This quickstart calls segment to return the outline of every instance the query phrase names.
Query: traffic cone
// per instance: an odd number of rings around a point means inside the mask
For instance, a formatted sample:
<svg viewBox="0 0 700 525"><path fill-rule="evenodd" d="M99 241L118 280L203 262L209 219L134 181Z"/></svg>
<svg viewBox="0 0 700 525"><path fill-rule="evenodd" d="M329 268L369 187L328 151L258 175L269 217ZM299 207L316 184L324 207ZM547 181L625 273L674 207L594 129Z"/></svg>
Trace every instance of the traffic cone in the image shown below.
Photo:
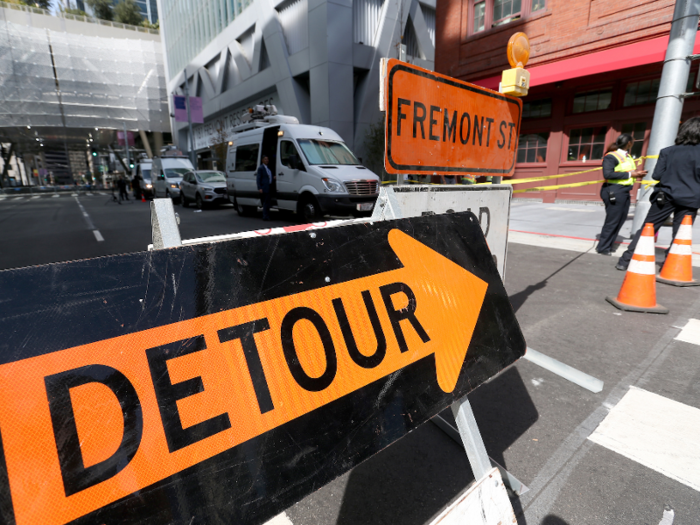
<svg viewBox="0 0 700 525"><path fill-rule="evenodd" d="M142 194L142 197L141 202L146 202L145 196Z"/></svg>
<svg viewBox="0 0 700 525"><path fill-rule="evenodd" d="M654 228L652 223L647 223L644 227L633 256L628 267L625 277L617 298L606 297L606 300L619 309L627 311L666 314L670 311L656 302L655 276L656 272L655 261Z"/></svg>
<svg viewBox="0 0 700 525"><path fill-rule="evenodd" d="M698 281L693 279L692 270L692 216L686 215L683 219L672 245L660 274L656 277L656 281L666 284L683 287L700 285Z"/></svg>

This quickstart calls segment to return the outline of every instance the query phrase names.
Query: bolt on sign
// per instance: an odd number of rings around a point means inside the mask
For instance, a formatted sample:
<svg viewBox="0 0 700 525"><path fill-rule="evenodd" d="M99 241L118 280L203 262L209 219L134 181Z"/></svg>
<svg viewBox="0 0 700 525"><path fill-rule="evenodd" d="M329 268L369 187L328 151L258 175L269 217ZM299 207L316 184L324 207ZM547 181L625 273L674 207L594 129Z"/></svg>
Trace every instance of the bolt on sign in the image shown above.
<svg viewBox="0 0 700 525"><path fill-rule="evenodd" d="M386 112L385 136L386 140L385 167L388 173L399 174L450 175L471 174L506 176L513 176L522 111L522 101L490 90L393 59L383 59L380 101L380 109Z"/></svg>
<svg viewBox="0 0 700 525"><path fill-rule="evenodd" d="M408 433L525 354L525 342L475 216L466 212L206 244L0 272L3 302L0 308L0 520L20 525L119 523L262 523Z"/></svg>

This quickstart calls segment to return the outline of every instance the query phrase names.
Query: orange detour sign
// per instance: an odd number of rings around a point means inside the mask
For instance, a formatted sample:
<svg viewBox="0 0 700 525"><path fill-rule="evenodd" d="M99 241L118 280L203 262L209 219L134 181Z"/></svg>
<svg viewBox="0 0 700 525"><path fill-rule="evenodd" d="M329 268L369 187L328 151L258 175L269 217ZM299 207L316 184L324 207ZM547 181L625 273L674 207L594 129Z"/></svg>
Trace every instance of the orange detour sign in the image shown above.
<svg viewBox="0 0 700 525"><path fill-rule="evenodd" d="M103 274L92 290L78 289L72 299L49 290L57 284L44 267L0 273L0 285L15 283L0 320L21 312L14 328L0 328L10 345L29 324L20 319L27 303L19 288L33 282L33 294L57 314L38 326L39 334L20 336L36 344L0 366L0 425L4 463L0 476L0 508L10 508L16 524L102 523L116 521L171 523L208 522L215 517L230 522L260 523L390 443L521 356L526 348L475 217L468 213L444 218L420 218L372 226L362 225L240 241L59 265L58 276L88 279ZM77 343L84 322L89 335L102 323L106 338L61 349L60 334ZM449 249L446 257L424 242L437 236L469 248ZM385 435L357 430L391 424L402 430ZM104 281L122 269L126 290ZM148 315L155 317L153 327L131 331ZM509 322L509 333L496 336L494 328ZM353 430L356 440L339 447ZM478 345L471 360L468 356L475 338ZM387 404L398 403L398 411L387 410ZM473 261L474 249L484 257ZM299 442L311 449L300 453ZM343 261L347 268L333 272Z"/></svg>
<svg viewBox="0 0 700 525"><path fill-rule="evenodd" d="M386 63L383 87L383 106L386 111L386 145L385 168L389 173L441 174L448 175L473 174L508 176L513 175L523 105L520 100L412 65L390 58Z"/></svg>

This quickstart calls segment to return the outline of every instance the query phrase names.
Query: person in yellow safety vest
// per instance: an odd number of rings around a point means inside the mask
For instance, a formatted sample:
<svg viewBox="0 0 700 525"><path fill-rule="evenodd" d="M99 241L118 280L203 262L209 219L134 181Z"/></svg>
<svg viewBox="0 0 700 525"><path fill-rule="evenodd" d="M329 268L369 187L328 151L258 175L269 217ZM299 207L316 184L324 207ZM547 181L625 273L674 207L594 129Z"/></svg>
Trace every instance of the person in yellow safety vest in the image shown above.
<svg viewBox="0 0 700 525"><path fill-rule="evenodd" d="M610 151L604 156L602 169L605 181L601 189L600 195L605 205L606 214L596 250L601 255L612 255L614 242L627 217L630 206L630 191L636 179L641 179L647 172L642 170L638 170L634 160L629 154L634 143L633 137L628 134L621 134L608 150Z"/></svg>

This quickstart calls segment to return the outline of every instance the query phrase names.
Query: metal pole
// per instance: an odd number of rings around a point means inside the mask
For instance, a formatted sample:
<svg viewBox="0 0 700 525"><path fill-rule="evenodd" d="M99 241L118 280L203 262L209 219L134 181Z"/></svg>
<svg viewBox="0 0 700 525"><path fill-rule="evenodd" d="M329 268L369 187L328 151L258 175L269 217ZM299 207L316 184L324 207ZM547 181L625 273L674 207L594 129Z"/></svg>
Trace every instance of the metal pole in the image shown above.
<svg viewBox="0 0 700 525"><path fill-rule="evenodd" d="M197 168L195 154L194 139L191 116L189 96L189 92L187 71L185 67L184 71L185 79L184 95L185 95L188 121L190 149L189 153L190 159L195 169Z"/></svg>
<svg viewBox="0 0 700 525"><path fill-rule="evenodd" d="M128 134L126 124L126 122L123 122L124 133L125 149L127 162L126 166L127 176L129 177L131 176L130 169L130 154L128 142Z"/></svg>
<svg viewBox="0 0 700 525"><path fill-rule="evenodd" d="M660 150L673 144L679 128L684 100L681 95L685 93L691 64L689 57L693 52L700 12L700 0L676 0L671 29L655 109L647 155L658 155ZM637 203L632 228L632 236L642 227L651 205L649 199L653 189L651 185L642 185ZM647 159L644 168L649 171L643 180L651 180L657 161L656 159Z"/></svg>

